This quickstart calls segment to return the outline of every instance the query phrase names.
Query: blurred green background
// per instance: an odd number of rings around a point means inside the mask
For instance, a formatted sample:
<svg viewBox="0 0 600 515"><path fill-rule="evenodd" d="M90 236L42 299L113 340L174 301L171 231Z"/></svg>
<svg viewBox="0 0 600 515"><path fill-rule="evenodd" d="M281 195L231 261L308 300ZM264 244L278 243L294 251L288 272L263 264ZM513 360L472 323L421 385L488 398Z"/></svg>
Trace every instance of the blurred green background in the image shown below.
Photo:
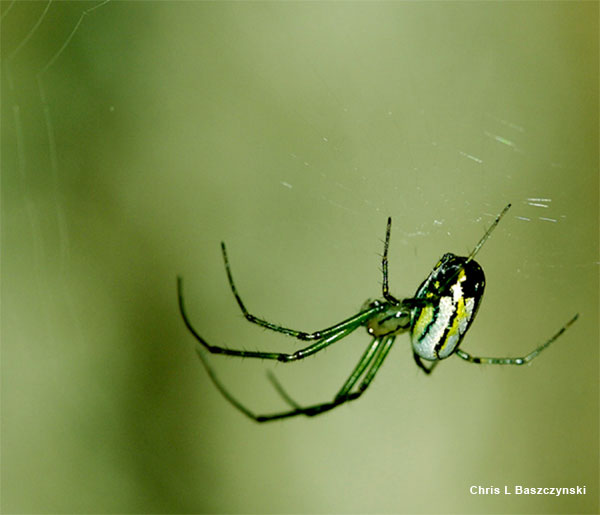
<svg viewBox="0 0 600 515"><path fill-rule="evenodd" d="M598 513L598 2L412 3L2 2L2 512L11 513L345 512L350 513ZM408 336L401 337L365 397L321 417L257 425L226 404L202 369L176 306L175 276L184 275L189 314L201 334L213 343L249 349L296 349L296 342L245 323L228 288L218 245L226 240L238 287L250 310L272 321L310 332L356 313L366 298L380 296L380 256L387 215L394 218L390 258L391 289L396 296L411 296L443 252L468 253L506 203L514 206L477 257L487 273L487 295L462 348L476 355L517 356L535 348L578 311L581 319L530 367L477 367L452 357L426 378L412 362ZM330 400L370 340L359 331L313 358L289 366L212 356L210 361L232 392L258 413L285 409L264 374L271 369L301 404ZM471 495L470 486L586 487L586 496Z"/></svg>

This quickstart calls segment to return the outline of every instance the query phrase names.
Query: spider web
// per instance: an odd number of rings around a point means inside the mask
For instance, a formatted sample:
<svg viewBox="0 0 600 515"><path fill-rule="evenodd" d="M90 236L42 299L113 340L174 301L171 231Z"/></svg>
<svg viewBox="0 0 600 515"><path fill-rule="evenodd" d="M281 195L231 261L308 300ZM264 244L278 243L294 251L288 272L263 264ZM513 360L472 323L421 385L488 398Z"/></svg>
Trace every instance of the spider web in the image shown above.
<svg viewBox="0 0 600 515"><path fill-rule="evenodd" d="M548 336L578 310L579 356L597 356L597 283L598 213L597 124L597 100L593 100L597 54L579 30L595 7L563 8L573 18L496 6L465 8L466 19L447 5L442 14L431 5L356 5L182 2L20 2L2 2L2 233L3 511L211 511L261 511L261 486L247 479L258 456L234 445L241 461L236 466L224 459L230 443L247 439L241 427L204 420L205 429L217 427L231 440L210 450L198 443L197 413L229 413L206 383L198 384L200 373L176 312L175 274L185 274L190 314L212 342L245 348L294 348L294 343L245 325L227 290L218 244L226 239L239 288L252 311L277 323L308 330L324 327L355 313L366 298L380 296L380 257L387 216L393 216L390 271L392 294L410 296L444 251L466 255L508 201L514 206L477 257L489 277L485 301L466 343L473 354L516 355ZM362 435L398 426L414 437L410 414L421 427L440 428L435 414L422 414L420 406L440 393L415 382L406 342L399 340L366 402L372 420L355 425ZM367 343L357 331L350 342L289 371L278 366L277 375L302 402L325 401L342 383ZM271 508L318 511L338 485L326 475L295 474L265 457L266 478L286 499L272 498ZM278 402L264 377L265 363L215 363L229 388L268 411ZM302 462L320 447L321 434L291 439L282 431L253 439L288 463ZM502 423L513 408L508 401L494 407L483 390L471 393L482 407L472 425ZM231 484L250 485L258 494L248 506L228 501ZM534 14L551 39L517 30L517 19ZM343 441L358 436L348 427L360 412L354 406L332 431ZM597 383L597 369L582 370L572 362L552 368ZM448 364L453 387L485 380L487 372L456 380L466 369ZM386 408L403 388L412 388L401 413L389 415ZM417 510L422 491L408 484L407 506ZM597 444L597 422L588 422L592 432L581 437L588 450ZM311 502L296 498L284 482L314 493ZM431 511L466 509L448 497ZM398 511L390 495L382 497L376 511ZM363 501L350 497L337 511L359 510ZM336 478L357 467L351 460L340 462ZM388 477L398 479L415 473L399 466ZM389 456L385 436L372 452ZM121 498L110 498L124 483L132 487ZM420 462L422 457L395 455L399 462ZM492 463L495 455L474 444L484 458ZM360 473L347 483L360 493ZM540 469L522 462L534 480ZM175 434L176 452L163 438ZM90 478L99 479L97 488L86 487ZM492 471L477 480L492 481ZM474 39L461 41L461 30Z"/></svg>

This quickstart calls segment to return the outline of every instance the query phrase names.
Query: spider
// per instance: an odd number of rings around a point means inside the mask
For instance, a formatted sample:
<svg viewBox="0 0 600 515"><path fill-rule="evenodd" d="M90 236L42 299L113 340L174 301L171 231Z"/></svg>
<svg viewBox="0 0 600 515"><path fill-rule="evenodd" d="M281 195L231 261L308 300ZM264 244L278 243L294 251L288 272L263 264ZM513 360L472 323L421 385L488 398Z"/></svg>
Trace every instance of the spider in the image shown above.
<svg viewBox="0 0 600 515"><path fill-rule="evenodd" d="M231 290L246 320L263 327L311 343L293 353L250 351L211 345L193 328L184 308L182 277L177 278L179 308L185 325L200 344L211 353L242 357L267 359L288 362L304 359L343 339L362 325L373 338L348 378L331 401L303 407L292 399L274 377L269 373L269 378L278 392L291 409L258 416L233 397L218 379L202 350L197 349L197 354L215 386L228 402L249 418L260 423L302 415L312 417L329 411L343 404L357 399L365 392L379 370L399 334L410 331L414 361L424 372L429 375L440 361L454 354L471 364L522 365L530 362L567 330L578 318L578 313L547 341L523 357L475 357L458 348L475 317L484 292L485 278L482 268L474 259L512 204L508 204L497 217L469 255L465 257L445 253L411 298L398 299L390 294L388 283L388 253L391 231L391 218L388 218L382 263L382 299L367 300L359 313L328 328L310 333L279 326L257 317L247 310L235 286L224 242L221 246L226 273ZM432 364L427 366L424 361Z"/></svg>

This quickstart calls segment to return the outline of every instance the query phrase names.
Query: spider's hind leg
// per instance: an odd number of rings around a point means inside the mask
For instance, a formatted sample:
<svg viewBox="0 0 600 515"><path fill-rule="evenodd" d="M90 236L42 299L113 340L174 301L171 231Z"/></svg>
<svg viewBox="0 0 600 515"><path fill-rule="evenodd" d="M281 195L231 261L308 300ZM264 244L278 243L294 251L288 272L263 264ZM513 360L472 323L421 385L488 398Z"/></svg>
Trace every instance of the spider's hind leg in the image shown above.
<svg viewBox="0 0 600 515"><path fill-rule="evenodd" d="M417 353L413 352L413 356L416 363L427 375L431 374L431 373L435 368L439 362L439 360L437 361L433 361L430 367L427 367L423 362L420 357Z"/></svg>
<svg viewBox="0 0 600 515"><path fill-rule="evenodd" d="M363 354L355 368L340 389L334 398L334 402L343 400L348 396L351 389L357 382L372 361L381 343L381 339L375 338ZM282 397L285 402L293 408L301 411L307 409L298 404L288 393L270 370L267 374L269 380L273 385L278 394Z"/></svg>
<svg viewBox="0 0 600 515"><path fill-rule="evenodd" d="M456 349L456 354L462 359L471 363L480 364L518 365L527 364L539 355L544 350L564 333L578 318L579 314L576 314L573 318L566 323L557 333L544 343L525 356L512 358L508 357L501 358L495 357L475 357L460 349Z"/></svg>
<svg viewBox="0 0 600 515"><path fill-rule="evenodd" d="M335 397L333 401L303 407L297 404L287 393L274 377L271 379L277 390L287 403L295 409L289 411L256 417L258 422L264 422L302 415L312 417L329 411L344 403L358 399L366 390L371 383L386 357L394 342L395 337L390 336L383 338L375 338L363 354L355 368ZM365 376L355 391L351 391L364 372Z"/></svg>
<svg viewBox="0 0 600 515"><path fill-rule="evenodd" d="M246 407L229 392L220 381L206 357L201 349L197 348L196 352L201 362L208 374L212 382L225 399L237 409L248 417L258 422L259 421L259 417Z"/></svg>
<svg viewBox="0 0 600 515"><path fill-rule="evenodd" d="M302 408L288 393L281 384L276 377L271 371L267 371L267 376L269 380L277 392L288 405L293 408L297 410L301 410Z"/></svg>
<svg viewBox="0 0 600 515"><path fill-rule="evenodd" d="M292 408L291 410L270 414L258 415L247 408L232 395L221 383L201 350L197 349L198 355L210 378L216 387L229 403L249 418L260 423L294 417L300 415L312 417L329 411L344 403L357 399L366 391L386 357L394 342L395 337L388 337L381 339L375 338L361 358L359 362L336 396L333 401L302 407L292 399L274 377L270 378L278 392ZM365 371L367 372L356 391L350 391Z"/></svg>

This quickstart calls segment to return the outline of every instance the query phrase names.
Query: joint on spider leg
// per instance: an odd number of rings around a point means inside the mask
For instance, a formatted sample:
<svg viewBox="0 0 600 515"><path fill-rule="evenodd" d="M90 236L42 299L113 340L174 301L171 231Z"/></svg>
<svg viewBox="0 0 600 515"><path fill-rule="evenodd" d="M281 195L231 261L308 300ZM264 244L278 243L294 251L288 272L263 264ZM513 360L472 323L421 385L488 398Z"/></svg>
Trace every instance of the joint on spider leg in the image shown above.
<svg viewBox="0 0 600 515"><path fill-rule="evenodd" d="M385 300L394 305L400 305L402 302L398 299L386 291L383 295L385 299Z"/></svg>
<svg viewBox="0 0 600 515"><path fill-rule="evenodd" d="M301 410L300 409L300 414L304 415L308 417L312 417L316 416L320 414L324 411L322 408L305 408Z"/></svg>
<svg viewBox="0 0 600 515"><path fill-rule="evenodd" d="M343 402L347 402L355 400L359 398L366 390L369 385L367 384L360 384L357 391L353 392L347 394L344 399Z"/></svg>
<svg viewBox="0 0 600 515"><path fill-rule="evenodd" d="M427 367L423 362L418 354L414 353L413 352L413 357L415 361L415 362L418 366L425 374L430 375L436 366L439 362L439 360L437 361L432 362L431 366Z"/></svg>
<svg viewBox="0 0 600 515"><path fill-rule="evenodd" d="M292 354L279 354L277 358L277 361L285 363L292 361L294 361L302 358L304 354L300 351L298 351Z"/></svg>

